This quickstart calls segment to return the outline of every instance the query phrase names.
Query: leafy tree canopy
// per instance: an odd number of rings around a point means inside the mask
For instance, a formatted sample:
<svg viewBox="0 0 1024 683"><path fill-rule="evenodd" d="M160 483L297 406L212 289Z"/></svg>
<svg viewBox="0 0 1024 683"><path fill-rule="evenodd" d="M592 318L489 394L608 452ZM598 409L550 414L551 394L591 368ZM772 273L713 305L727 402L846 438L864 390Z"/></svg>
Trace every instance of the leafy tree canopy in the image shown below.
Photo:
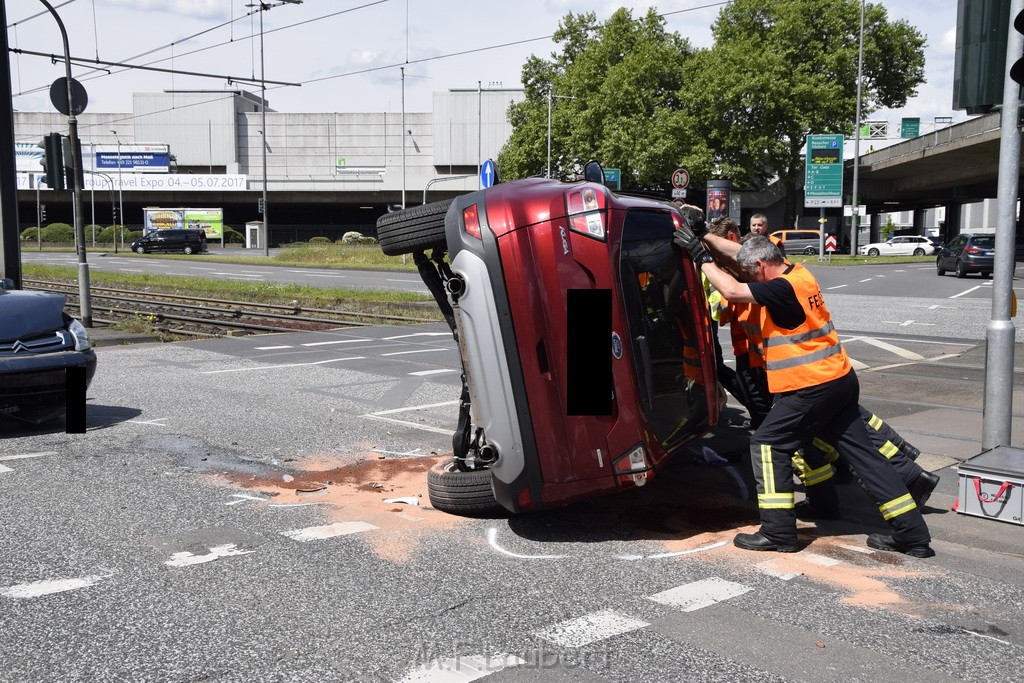
<svg viewBox="0 0 1024 683"><path fill-rule="evenodd" d="M678 97L683 84L683 66L693 52L688 42L675 33L665 31L664 20L651 11L636 20L628 9L619 9L604 24L599 24L594 13L568 14L561 22L553 38L563 49L546 60L531 56L522 70L527 99L510 107L509 117L515 131L499 156L499 165L506 179L542 175L547 173L549 93L551 118L551 177L567 177L579 172L579 165L593 157L605 166L623 169L623 188L663 188L679 160L679 148L685 148L695 135L691 120L682 113Z"/></svg>
<svg viewBox="0 0 1024 683"><path fill-rule="evenodd" d="M628 9L620 9L601 25L593 13L565 15L553 38L562 48L548 60L531 57L522 70L527 99L509 109L514 131L498 160L506 179L545 174L547 164L548 96L551 92L551 176L572 176L579 163L595 157L605 166L622 168L624 188L665 189L671 171L680 164L688 168L697 185L718 173L744 188L760 188L777 177L788 189L787 225L794 217L795 182L803 172L801 156L807 133L852 132L856 109L860 0L735 0L722 9L712 28L713 47L695 51L686 39L665 29L665 22L652 10L636 19ZM924 80L924 35L904 21L891 22L881 4L865 4L862 120L878 109L902 107Z"/></svg>

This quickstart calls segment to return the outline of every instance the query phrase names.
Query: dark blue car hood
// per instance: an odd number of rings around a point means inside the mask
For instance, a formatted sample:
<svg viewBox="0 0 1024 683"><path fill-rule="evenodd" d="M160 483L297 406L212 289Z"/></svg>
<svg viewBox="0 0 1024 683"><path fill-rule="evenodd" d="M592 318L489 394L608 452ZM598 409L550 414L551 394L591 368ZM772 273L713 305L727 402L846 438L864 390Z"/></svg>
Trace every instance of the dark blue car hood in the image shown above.
<svg viewBox="0 0 1024 683"><path fill-rule="evenodd" d="M64 296L40 292L29 292L18 290L5 290L0 287L0 341L10 341L29 338L65 328L63 313L66 300Z"/></svg>

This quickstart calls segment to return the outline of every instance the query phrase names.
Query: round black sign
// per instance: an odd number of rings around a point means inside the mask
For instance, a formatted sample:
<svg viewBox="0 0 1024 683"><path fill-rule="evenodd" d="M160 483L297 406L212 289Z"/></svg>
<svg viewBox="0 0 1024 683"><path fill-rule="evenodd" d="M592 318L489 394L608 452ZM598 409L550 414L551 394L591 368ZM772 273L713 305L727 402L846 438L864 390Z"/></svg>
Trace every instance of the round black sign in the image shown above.
<svg viewBox="0 0 1024 683"><path fill-rule="evenodd" d="M74 103L73 112L68 103L68 89L66 77L60 77L51 84L50 93L50 99L57 111L65 115L72 115L77 116L85 111L88 101L88 97L84 86L75 79L71 78L71 95Z"/></svg>

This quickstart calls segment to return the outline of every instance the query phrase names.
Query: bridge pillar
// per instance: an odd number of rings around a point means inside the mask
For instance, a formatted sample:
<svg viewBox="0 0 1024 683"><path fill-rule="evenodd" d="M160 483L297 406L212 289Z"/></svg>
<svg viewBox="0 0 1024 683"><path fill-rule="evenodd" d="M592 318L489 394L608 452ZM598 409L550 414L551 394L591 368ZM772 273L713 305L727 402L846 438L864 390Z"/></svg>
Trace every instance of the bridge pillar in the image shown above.
<svg viewBox="0 0 1024 683"><path fill-rule="evenodd" d="M940 237L943 242L948 242L961 232L961 214L962 204L959 202L950 202L945 205L945 219L940 232Z"/></svg>
<svg viewBox="0 0 1024 683"><path fill-rule="evenodd" d="M872 243L883 241L880 238L881 214L876 213L869 216L870 226L869 230L870 230L869 242Z"/></svg>
<svg viewBox="0 0 1024 683"><path fill-rule="evenodd" d="M913 235L925 235L925 209L913 209Z"/></svg>

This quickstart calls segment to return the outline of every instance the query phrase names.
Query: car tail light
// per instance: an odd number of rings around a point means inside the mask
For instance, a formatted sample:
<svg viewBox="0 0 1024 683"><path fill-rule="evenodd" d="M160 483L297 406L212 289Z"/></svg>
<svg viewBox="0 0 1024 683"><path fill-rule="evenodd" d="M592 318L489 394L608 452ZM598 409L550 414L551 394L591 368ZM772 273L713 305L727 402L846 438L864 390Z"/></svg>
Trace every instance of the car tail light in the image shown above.
<svg viewBox="0 0 1024 683"><path fill-rule="evenodd" d="M981 253L982 250L980 248L972 246L969 246L964 248L964 252L966 253L973 254Z"/></svg>
<svg viewBox="0 0 1024 683"><path fill-rule="evenodd" d="M606 198L604 194L599 188L589 185L585 185L566 192L566 207L570 230L589 237L604 241L606 237L604 212L606 204Z"/></svg>
<svg viewBox="0 0 1024 683"><path fill-rule="evenodd" d="M463 218L464 228L467 233L477 239L481 239L481 235L477 205L473 204L463 210Z"/></svg>
<svg viewBox="0 0 1024 683"><path fill-rule="evenodd" d="M518 506L521 511L528 511L533 509L533 501L531 492L528 486L521 490L517 496L517 502Z"/></svg>
<svg viewBox="0 0 1024 683"><path fill-rule="evenodd" d="M620 487L634 486L639 487L645 485L652 469L643 445L639 445L619 457L613 462L613 471Z"/></svg>

